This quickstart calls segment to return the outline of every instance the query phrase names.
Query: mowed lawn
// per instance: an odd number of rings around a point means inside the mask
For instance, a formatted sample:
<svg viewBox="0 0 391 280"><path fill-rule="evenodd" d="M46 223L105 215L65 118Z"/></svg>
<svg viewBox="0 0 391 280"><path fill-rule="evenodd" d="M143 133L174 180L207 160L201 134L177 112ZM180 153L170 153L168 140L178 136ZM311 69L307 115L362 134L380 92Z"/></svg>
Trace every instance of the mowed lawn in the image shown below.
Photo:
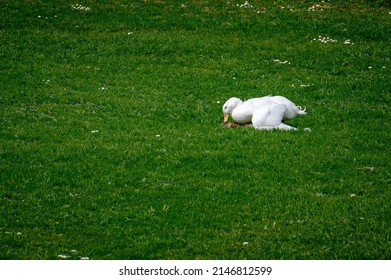
<svg viewBox="0 0 391 280"><path fill-rule="evenodd" d="M352 259L391 259L390 131L391 7L388 1L306 1L256 0L204 1L200 0L26 1L1 0L0 9L0 259ZM266 95L283 95L307 110L308 114L286 122L300 131L258 131L251 128L223 128L222 104L232 96L246 99Z"/></svg>

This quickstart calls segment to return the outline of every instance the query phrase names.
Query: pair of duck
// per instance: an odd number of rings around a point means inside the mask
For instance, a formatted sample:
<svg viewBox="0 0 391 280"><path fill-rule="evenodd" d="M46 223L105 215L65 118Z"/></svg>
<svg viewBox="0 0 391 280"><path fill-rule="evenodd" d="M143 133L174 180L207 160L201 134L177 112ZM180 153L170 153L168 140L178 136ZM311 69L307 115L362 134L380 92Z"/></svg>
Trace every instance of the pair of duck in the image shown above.
<svg viewBox="0 0 391 280"><path fill-rule="evenodd" d="M300 106L296 106L292 101L282 96L266 96L259 98L254 98L244 101L244 102L238 98L234 97L230 98L223 106L222 108L224 115L224 122L223 126L236 126L239 124L246 124L250 123L255 129L262 130L280 129L283 130L297 130L297 128L287 125L282 121L291 119L299 115L306 115L305 109L302 110ZM230 115L235 123L232 125L228 122Z"/></svg>

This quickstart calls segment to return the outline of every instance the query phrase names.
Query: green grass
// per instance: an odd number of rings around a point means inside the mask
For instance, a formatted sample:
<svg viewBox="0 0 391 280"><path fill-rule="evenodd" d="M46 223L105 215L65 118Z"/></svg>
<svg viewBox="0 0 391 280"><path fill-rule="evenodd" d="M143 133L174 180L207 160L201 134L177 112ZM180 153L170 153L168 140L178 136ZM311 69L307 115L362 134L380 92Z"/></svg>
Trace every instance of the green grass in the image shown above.
<svg viewBox="0 0 391 280"><path fill-rule="evenodd" d="M248 1L253 7L239 7L245 1L82 1L77 3L90 9L86 11L72 8L78 1L12 1L0 1L0 119L0 259L58 259L58 255L67 255L71 260L86 257L93 259L391 259L390 121L390 46L391 8L387 1L325 1L323 10L308 11L315 1ZM309 115L292 120L288 123L300 129L296 132L220 128L222 118L221 105L230 97L235 96L245 99L269 94L283 95L307 109ZM322 43L318 36L328 37L338 42ZM307 127L313 130L309 133L302 130ZM290 63L279 64L276 59Z"/></svg>

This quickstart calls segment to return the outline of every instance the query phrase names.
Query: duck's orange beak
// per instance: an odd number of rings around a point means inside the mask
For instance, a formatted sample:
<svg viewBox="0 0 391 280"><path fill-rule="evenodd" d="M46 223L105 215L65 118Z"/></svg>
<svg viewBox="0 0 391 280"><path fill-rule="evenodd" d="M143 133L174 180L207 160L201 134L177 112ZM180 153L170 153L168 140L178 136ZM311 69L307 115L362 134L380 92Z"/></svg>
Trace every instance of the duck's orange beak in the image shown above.
<svg viewBox="0 0 391 280"><path fill-rule="evenodd" d="M224 113L224 123L228 123L228 121L230 114L228 113Z"/></svg>

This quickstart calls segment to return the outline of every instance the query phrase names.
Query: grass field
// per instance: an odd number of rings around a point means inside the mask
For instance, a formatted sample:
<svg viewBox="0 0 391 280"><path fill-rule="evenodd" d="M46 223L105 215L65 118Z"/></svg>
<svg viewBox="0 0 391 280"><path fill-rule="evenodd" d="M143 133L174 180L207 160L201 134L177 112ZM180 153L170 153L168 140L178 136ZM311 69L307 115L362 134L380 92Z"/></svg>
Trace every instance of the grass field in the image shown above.
<svg viewBox="0 0 391 280"><path fill-rule="evenodd" d="M391 41L391 7L388 1L323 1L239 0L222 1L170 0L56 1L0 0L0 122L0 259L382 259L391 259L390 119ZM270 94L284 96L306 109L309 114L287 122L300 131L259 131L249 128L222 128L223 115L220 107L230 97L251 98Z"/></svg>

